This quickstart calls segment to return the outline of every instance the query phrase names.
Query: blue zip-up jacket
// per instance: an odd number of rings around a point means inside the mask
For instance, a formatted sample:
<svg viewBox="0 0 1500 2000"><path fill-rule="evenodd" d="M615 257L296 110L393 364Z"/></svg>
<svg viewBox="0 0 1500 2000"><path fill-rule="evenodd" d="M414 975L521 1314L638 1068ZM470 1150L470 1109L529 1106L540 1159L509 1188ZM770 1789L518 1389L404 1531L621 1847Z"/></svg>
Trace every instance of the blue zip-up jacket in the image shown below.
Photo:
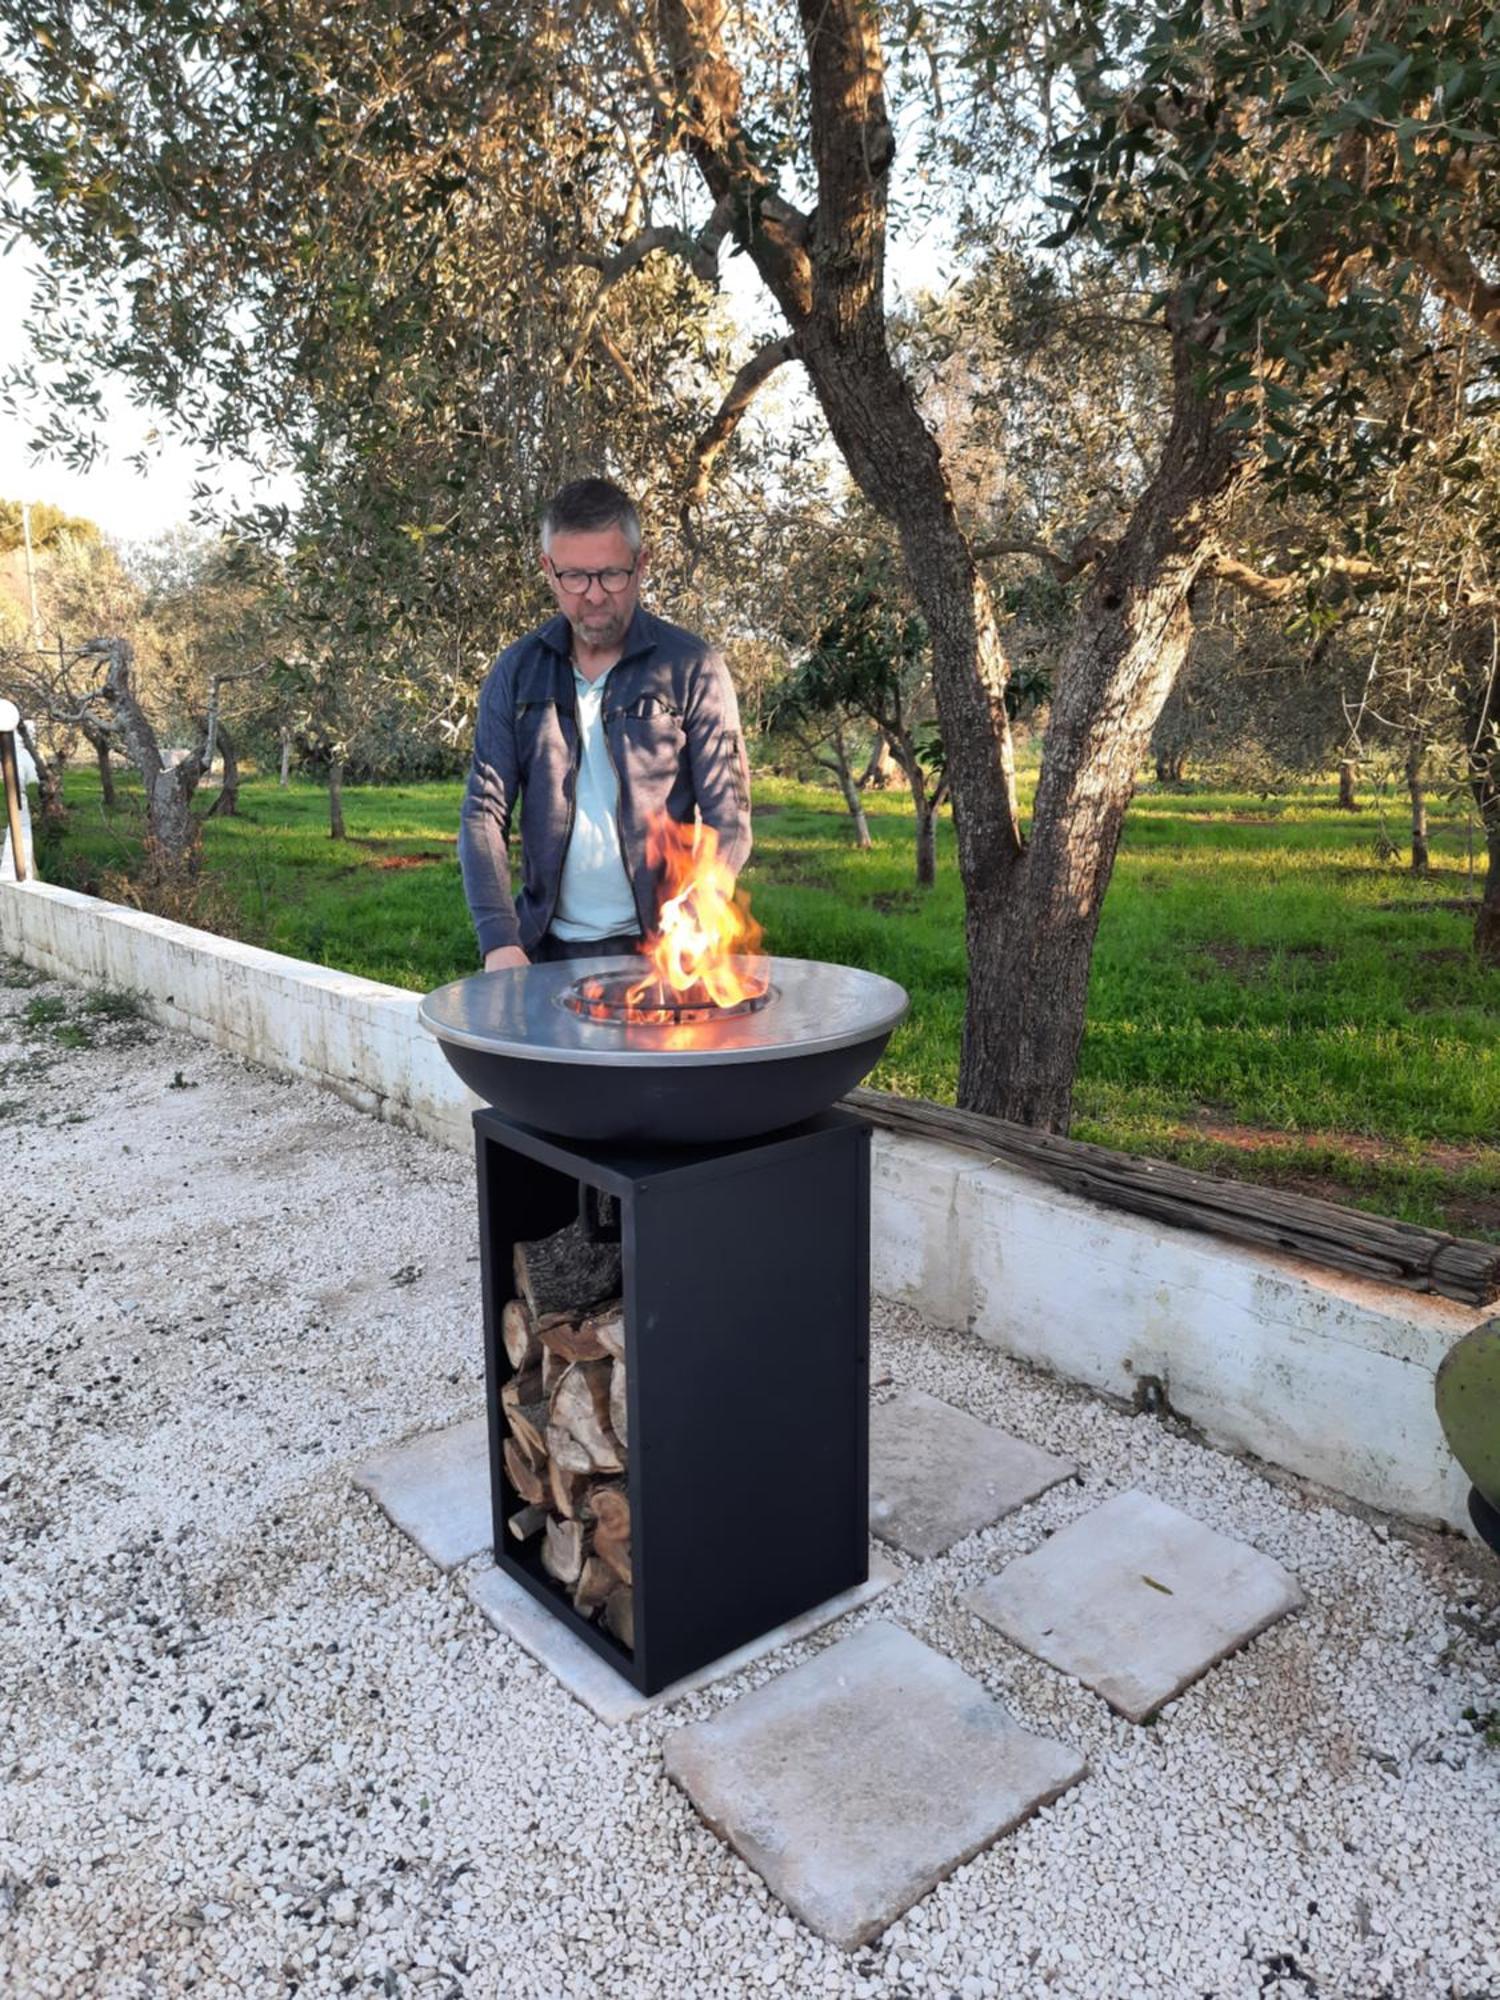
<svg viewBox="0 0 1500 2000"><path fill-rule="evenodd" d="M553 921L573 819L579 756L569 621L560 614L501 653L481 689L473 759L460 821L459 853L464 885L482 956L507 944L532 951ZM636 606L619 659L608 675L603 716L606 743L619 780L618 828L623 861L644 933L655 929L661 872L646 859L648 825L661 812L684 824L698 816L716 831L727 865L738 874L750 854L751 836L748 766L734 689L721 654L694 635ZM512 896L508 841L519 800L522 887Z"/></svg>

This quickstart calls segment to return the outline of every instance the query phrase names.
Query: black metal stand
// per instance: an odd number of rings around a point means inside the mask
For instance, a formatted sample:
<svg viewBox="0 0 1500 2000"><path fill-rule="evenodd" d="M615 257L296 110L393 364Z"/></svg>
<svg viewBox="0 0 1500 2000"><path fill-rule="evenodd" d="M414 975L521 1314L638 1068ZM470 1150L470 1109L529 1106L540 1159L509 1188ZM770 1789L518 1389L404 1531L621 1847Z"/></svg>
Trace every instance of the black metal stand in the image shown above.
<svg viewBox="0 0 1500 2000"><path fill-rule="evenodd" d="M1471 1487L1468 1500L1468 1508L1473 1525L1492 1551L1500 1556L1500 1513L1476 1487Z"/></svg>
<svg viewBox="0 0 1500 2000"><path fill-rule="evenodd" d="M789 1131L721 1147L636 1152L556 1141L486 1110L475 1112L495 1562L648 1695L867 1579L868 1542L869 1127L837 1110ZM581 1187L614 1197L619 1206L626 1334L635 1649L576 1612L566 1591L541 1568L537 1543L516 1544L504 1525L523 1503L505 1476L500 1390L512 1371L499 1336L502 1309L513 1296L513 1244L554 1232L578 1214Z"/></svg>

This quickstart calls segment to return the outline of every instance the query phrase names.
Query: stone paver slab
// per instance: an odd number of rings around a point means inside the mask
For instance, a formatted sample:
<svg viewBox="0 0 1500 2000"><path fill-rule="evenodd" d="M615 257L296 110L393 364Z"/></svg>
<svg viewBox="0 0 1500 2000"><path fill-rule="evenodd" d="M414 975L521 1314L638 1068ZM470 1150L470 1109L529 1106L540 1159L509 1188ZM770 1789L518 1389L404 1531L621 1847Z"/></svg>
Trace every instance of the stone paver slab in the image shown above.
<svg viewBox="0 0 1500 2000"><path fill-rule="evenodd" d="M984 1424L962 1411L920 1391L904 1390L889 1401L872 1406L870 1446L871 1478L870 1523L873 1534L919 1558L939 1555L964 1536L993 1523L1077 1472L1074 1464Z"/></svg>
<svg viewBox="0 0 1500 2000"><path fill-rule="evenodd" d="M360 1465L354 1475L355 1485L368 1493L437 1566L446 1571L492 1547L493 1537L486 1418L482 1415L440 1431L428 1433L375 1454Z"/></svg>
<svg viewBox="0 0 1500 2000"><path fill-rule="evenodd" d="M960 1667L892 1623L877 1621L733 1704L717 1717L669 1733L664 1744L665 1767L707 1821L809 1928L849 1951L871 1940L945 1877L1085 1775L1085 1761L1068 1746L1029 1734Z"/></svg>
<svg viewBox="0 0 1500 2000"><path fill-rule="evenodd" d="M1137 1489L1116 1496L1062 1530L967 1596L968 1607L1019 1645L1083 1682L1131 1721L1144 1721L1218 1662L1302 1603L1302 1593L1290 1575L1273 1560Z"/></svg>
<svg viewBox="0 0 1500 2000"><path fill-rule="evenodd" d="M897 1580L895 1569L878 1557L872 1558L868 1580L802 1614L649 1697L644 1696L524 1588L496 1566L488 1566L469 1577L465 1586L471 1599L497 1630L513 1639L601 1721L610 1726L625 1723L732 1674L766 1654L798 1640L871 1601Z"/></svg>

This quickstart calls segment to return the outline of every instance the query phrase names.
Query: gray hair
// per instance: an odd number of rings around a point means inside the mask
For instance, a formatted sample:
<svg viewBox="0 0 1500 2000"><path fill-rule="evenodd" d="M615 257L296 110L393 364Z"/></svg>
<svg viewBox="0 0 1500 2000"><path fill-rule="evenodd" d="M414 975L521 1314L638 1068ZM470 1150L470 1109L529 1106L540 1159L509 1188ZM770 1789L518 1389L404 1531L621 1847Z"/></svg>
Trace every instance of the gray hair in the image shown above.
<svg viewBox="0 0 1500 2000"><path fill-rule="evenodd" d="M595 476L568 482L549 502L541 515L540 536L543 553L549 553L555 534L597 532L618 526L633 553L639 553L643 535L638 510L628 494L613 482Z"/></svg>

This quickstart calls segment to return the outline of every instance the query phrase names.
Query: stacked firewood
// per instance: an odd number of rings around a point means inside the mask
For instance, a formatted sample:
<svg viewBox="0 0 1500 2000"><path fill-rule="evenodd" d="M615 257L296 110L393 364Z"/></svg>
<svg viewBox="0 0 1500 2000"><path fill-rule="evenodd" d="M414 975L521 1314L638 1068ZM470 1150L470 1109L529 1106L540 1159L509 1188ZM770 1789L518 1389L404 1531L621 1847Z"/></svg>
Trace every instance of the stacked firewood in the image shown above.
<svg viewBox="0 0 1500 2000"><path fill-rule="evenodd" d="M500 1337L513 1372L500 1393L508 1433L503 1447L506 1478L525 1504L507 1522L508 1533L521 1543L538 1542L541 1565L565 1588L581 1615L598 1618L625 1646L633 1645L633 1602L627 1464L626 1358L618 1244L594 1242L577 1223L551 1237L515 1246L515 1297L503 1309Z"/></svg>

